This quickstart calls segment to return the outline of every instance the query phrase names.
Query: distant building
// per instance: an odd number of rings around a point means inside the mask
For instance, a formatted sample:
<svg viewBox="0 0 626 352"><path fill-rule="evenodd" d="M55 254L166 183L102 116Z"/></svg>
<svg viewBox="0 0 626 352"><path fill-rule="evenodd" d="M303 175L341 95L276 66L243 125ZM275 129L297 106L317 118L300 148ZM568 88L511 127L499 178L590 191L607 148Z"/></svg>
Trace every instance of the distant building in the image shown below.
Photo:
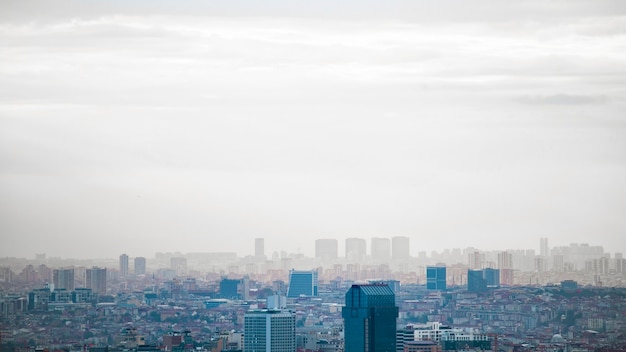
<svg viewBox="0 0 626 352"><path fill-rule="evenodd" d="M438 343L444 351L453 350L468 350L469 347L472 350L491 350L491 342L488 336L484 334L475 333L472 328L466 329L456 328L437 322L429 322L425 324L417 324L413 326L414 330L414 339L417 341L426 341Z"/></svg>
<svg viewBox="0 0 626 352"><path fill-rule="evenodd" d="M146 258L144 257L136 257L134 260L134 274L138 276L145 275L146 273Z"/></svg>
<svg viewBox="0 0 626 352"><path fill-rule="evenodd" d="M498 269L487 268L482 270L468 270L467 281L467 287L468 291L477 292L483 292L489 290L487 289L496 288L500 286L500 273Z"/></svg>
<svg viewBox="0 0 626 352"><path fill-rule="evenodd" d="M123 254L119 256L119 266L120 276L124 278L128 277L129 271L129 257L127 254Z"/></svg>
<svg viewBox="0 0 626 352"><path fill-rule="evenodd" d="M318 296L318 273L316 270L306 271L301 271L291 270L289 276L289 285L287 295L288 298L293 298L303 296L313 297L314 296Z"/></svg>
<svg viewBox="0 0 626 352"><path fill-rule="evenodd" d="M296 352L295 314L291 312L283 310L257 310L248 312L244 316L244 335L243 352Z"/></svg>
<svg viewBox="0 0 626 352"><path fill-rule="evenodd" d="M317 239L315 242L315 257L319 259L326 260L334 260L338 258L338 241L335 239Z"/></svg>
<svg viewBox="0 0 626 352"><path fill-rule="evenodd" d="M352 285L345 297L345 305L342 310L342 316L344 320L345 344L344 352L383 351L391 352L396 350L396 320L398 316L398 308L395 303L395 296L392 290L386 285L372 284L374 285Z"/></svg>
<svg viewBox="0 0 626 352"><path fill-rule="evenodd" d="M220 282L220 290L219 295L221 298L233 300L249 300L249 279L246 277L242 279L231 279L223 278Z"/></svg>
<svg viewBox="0 0 626 352"><path fill-rule="evenodd" d="M107 269L105 268L94 267L90 269L86 269L86 275L85 282L86 288L92 289L93 292L99 294L106 294L107 286Z"/></svg>
<svg viewBox="0 0 626 352"><path fill-rule="evenodd" d="M264 238L255 238L255 257L260 258L265 257L264 240Z"/></svg>
<svg viewBox="0 0 626 352"><path fill-rule="evenodd" d="M350 261L354 262L358 262L364 259L366 252L366 243L365 239L359 238L347 238L345 241L345 258Z"/></svg>
<svg viewBox="0 0 626 352"><path fill-rule="evenodd" d="M391 241L387 238L379 238L375 237L371 239L371 256L372 260L380 262L388 262L391 257Z"/></svg>
<svg viewBox="0 0 626 352"><path fill-rule="evenodd" d="M427 266L426 272L427 280L427 290L446 290L446 267L443 265L439 265L437 266Z"/></svg>
<svg viewBox="0 0 626 352"><path fill-rule="evenodd" d="M187 259L184 257L172 257L170 260L170 268L176 271L177 276L185 275L187 272Z"/></svg>
<svg viewBox="0 0 626 352"><path fill-rule="evenodd" d="M396 236L391 239L391 244L392 260L406 260L410 258L410 253L409 238L404 236Z"/></svg>
<svg viewBox="0 0 626 352"><path fill-rule="evenodd" d="M73 266L72 268L68 268L54 269L53 272L53 281L55 289L64 289L70 291L74 290L75 286L75 274Z"/></svg>

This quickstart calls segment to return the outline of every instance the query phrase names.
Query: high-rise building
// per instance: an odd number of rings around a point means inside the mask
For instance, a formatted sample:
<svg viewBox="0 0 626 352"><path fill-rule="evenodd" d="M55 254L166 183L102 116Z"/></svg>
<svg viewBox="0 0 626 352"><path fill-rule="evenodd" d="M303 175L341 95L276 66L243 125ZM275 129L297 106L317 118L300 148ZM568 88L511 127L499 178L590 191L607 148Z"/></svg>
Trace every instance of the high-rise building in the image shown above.
<svg viewBox="0 0 626 352"><path fill-rule="evenodd" d="M120 276L124 278L128 277L129 271L129 257L127 254L123 254L119 256L119 266Z"/></svg>
<svg viewBox="0 0 626 352"><path fill-rule="evenodd" d="M392 238L392 260L406 260L410 258L409 238L404 236L396 236Z"/></svg>
<svg viewBox="0 0 626 352"><path fill-rule="evenodd" d="M107 268L92 267L91 269L86 269L86 275L85 282L86 288L92 289L93 292L99 294L106 294L107 278Z"/></svg>
<svg viewBox="0 0 626 352"><path fill-rule="evenodd" d="M468 270L467 279L467 287L468 291L477 292L483 292L489 290L487 289L496 288L500 286L500 274L499 269L486 268L482 270Z"/></svg>
<svg viewBox="0 0 626 352"><path fill-rule="evenodd" d="M73 291L75 288L75 278L74 267L70 268L53 269L53 281L55 290L60 289L64 289L68 291Z"/></svg>
<svg viewBox="0 0 626 352"><path fill-rule="evenodd" d="M484 253L480 253L479 251L473 251L468 254L468 262L469 268L474 270L478 270L482 269L484 265L485 259Z"/></svg>
<svg viewBox="0 0 626 352"><path fill-rule="evenodd" d="M366 243L365 239L359 238L347 238L345 241L345 258L350 261L357 262L362 261L366 254Z"/></svg>
<svg viewBox="0 0 626 352"><path fill-rule="evenodd" d="M315 242L315 257L319 259L326 260L334 260L338 258L338 241L335 239L317 239Z"/></svg>
<svg viewBox="0 0 626 352"><path fill-rule="evenodd" d="M316 270L306 271L301 271L291 270L289 276L289 285L288 290L287 297L292 298L303 296L307 296L310 297L314 296L318 296L318 273Z"/></svg>
<svg viewBox="0 0 626 352"><path fill-rule="evenodd" d="M398 308L395 303L395 296L389 286L381 284L370 284L368 285L352 285L345 297L345 305L342 309L342 316L344 320L345 352L353 352L376 351L392 352L396 350L396 320L398 316Z"/></svg>
<svg viewBox="0 0 626 352"><path fill-rule="evenodd" d="M264 238L255 238L255 257L260 258L265 257L264 240Z"/></svg>
<svg viewBox="0 0 626 352"><path fill-rule="evenodd" d="M389 238L379 238L375 237L371 239L371 256L372 260L382 262L387 262L390 260L391 252L391 244Z"/></svg>
<svg viewBox="0 0 626 352"><path fill-rule="evenodd" d="M244 335L243 352L296 352L295 314L289 311L281 310L255 310L249 312L244 315Z"/></svg>
<svg viewBox="0 0 626 352"><path fill-rule="evenodd" d="M549 256L548 238L544 237L540 238L540 255L544 257L545 258Z"/></svg>
<svg viewBox="0 0 626 352"><path fill-rule="evenodd" d="M144 257L136 257L134 260L134 274L138 276L147 274L146 273L146 258Z"/></svg>
<svg viewBox="0 0 626 352"><path fill-rule="evenodd" d="M426 272L427 280L427 290L446 290L446 269L445 265L439 265L437 266L427 266Z"/></svg>

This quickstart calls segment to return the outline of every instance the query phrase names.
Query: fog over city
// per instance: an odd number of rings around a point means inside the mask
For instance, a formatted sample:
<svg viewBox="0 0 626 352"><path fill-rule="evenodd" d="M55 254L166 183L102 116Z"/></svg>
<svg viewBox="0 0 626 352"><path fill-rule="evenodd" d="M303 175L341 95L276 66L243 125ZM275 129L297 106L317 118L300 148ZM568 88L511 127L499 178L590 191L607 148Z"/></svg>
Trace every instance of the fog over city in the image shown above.
<svg viewBox="0 0 626 352"><path fill-rule="evenodd" d="M412 252L472 247L483 249L538 248L539 237L549 238L551 246L585 243L602 246L609 253L626 251L626 1L384 1L182 1L93 2L69 1L2 1L0 9L0 257L34 257L36 253L72 258L150 256L157 252L235 252L241 256L254 253L254 238L264 238L267 254L281 250L313 256L316 238L358 238L408 236Z"/></svg>

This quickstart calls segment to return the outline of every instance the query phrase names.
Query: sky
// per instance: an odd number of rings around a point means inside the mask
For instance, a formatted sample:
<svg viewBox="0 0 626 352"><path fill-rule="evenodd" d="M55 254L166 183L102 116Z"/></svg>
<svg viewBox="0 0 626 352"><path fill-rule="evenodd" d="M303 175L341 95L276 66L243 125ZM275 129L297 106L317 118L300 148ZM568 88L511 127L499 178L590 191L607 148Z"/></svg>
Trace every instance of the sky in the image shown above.
<svg viewBox="0 0 626 352"><path fill-rule="evenodd" d="M412 256L424 251L471 247L487 250L518 248L539 249L539 238L548 237L550 247L582 242L602 246L609 254L626 250L626 1L533 0L516 2L443 0L281 1L4 1L0 8L0 256L33 258L36 253L72 258L153 256L155 252L236 252L240 255L254 254L254 238L265 238L266 254L278 251L313 255L315 238L338 238L342 251L344 238L409 236Z"/></svg>

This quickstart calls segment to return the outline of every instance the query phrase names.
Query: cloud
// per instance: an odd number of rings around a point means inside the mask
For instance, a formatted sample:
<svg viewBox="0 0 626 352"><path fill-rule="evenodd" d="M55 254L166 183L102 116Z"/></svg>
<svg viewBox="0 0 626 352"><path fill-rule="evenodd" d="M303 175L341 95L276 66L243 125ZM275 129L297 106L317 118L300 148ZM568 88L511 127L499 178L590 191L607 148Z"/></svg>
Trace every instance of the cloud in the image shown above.
<svg viewBox="0 0 626 352"><path fill-rule="evenodd" d="M563 94L556 94L552 95L545 95L525 96L519 97L515 100L521 103L535 105L583 105L604 104L609 100L607 96L603 95L585 95Z"/></svg>

